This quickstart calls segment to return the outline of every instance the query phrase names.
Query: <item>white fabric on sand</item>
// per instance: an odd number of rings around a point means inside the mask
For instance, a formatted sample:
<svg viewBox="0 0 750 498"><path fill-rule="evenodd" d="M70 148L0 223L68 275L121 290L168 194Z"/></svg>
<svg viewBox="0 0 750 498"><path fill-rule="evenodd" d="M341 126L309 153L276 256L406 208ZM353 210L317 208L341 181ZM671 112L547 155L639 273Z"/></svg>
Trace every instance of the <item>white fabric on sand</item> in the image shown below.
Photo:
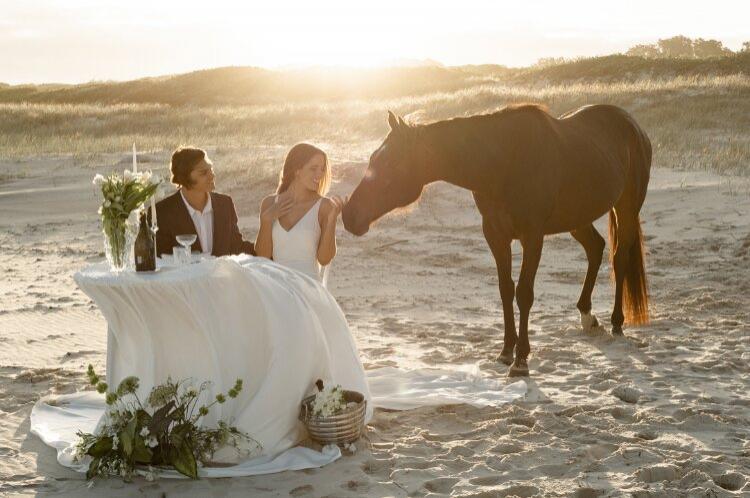
<svg viewBox="0 0 750 498"><path fill-rule="evenodd" d="M374 406L387 409L404 410L427 406L454 404L468 404L476 407L487 406L501 406L525 395L527 391L527 384L522 379L506 386L503 380L488 378L481 375L477 368L467 371L459 369L451 370L432 368L425 368L406 371L395 367L385 367L366 371L367 378Z"/></svg>

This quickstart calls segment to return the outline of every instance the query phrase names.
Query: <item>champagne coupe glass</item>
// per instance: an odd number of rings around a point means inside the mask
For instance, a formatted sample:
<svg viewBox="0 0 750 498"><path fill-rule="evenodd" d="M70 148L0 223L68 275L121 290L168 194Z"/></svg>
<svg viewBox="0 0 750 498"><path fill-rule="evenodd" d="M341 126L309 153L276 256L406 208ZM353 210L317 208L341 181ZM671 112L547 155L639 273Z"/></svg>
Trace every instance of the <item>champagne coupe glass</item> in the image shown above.
<svg viewBox="0 0 750 498"><path fill-rule="evenodd" d="M184 248L184 252L186 256L186 262L190 262L191 252L191 247L193 243L197 240L197 234L181 234L176 236L176 241Z"/></svg>

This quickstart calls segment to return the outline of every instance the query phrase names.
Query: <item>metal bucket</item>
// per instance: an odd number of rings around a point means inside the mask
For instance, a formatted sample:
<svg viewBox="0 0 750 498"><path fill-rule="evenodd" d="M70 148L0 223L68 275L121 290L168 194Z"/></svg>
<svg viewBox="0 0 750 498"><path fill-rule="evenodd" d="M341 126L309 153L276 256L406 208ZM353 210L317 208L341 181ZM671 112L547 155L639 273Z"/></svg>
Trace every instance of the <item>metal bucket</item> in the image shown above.
<svg viewBox="0 0 750 498"><path fill-rule="evenodd" d="M303 399L301 406L299 418L305 425L312 439L321 444L334 444L345 445L353 442L360 438L364 427L364 421L367 402L361 393L354 391L343 390L344 400L348 403L353 402L357 405L349 407L334 415L326 417L312 415L312 404L316 395L309 396Z"/></svg>

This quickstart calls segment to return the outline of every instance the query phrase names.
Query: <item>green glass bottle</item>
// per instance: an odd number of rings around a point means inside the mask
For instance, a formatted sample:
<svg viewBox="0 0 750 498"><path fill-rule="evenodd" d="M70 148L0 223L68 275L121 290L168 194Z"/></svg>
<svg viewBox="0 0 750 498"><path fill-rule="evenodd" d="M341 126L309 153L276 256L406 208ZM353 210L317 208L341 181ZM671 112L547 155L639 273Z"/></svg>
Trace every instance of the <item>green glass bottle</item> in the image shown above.
<svg viewBox="0 0 750 498"><path fill-rule="evenodd" d="M141 215L139 231L135 243L134 250L136 271L155 271L156 267L155 254L155 244L153 236L149 227L145 213Z"/></svg>

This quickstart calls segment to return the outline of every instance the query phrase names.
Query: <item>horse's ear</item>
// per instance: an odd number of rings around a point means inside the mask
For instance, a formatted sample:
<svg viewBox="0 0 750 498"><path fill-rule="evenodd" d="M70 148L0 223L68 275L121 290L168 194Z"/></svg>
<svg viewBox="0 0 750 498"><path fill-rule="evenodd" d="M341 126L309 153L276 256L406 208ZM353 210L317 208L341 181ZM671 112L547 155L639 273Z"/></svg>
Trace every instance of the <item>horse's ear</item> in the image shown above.
<svg viewBox="0 0 750 498"><path fill-rule="evenodd" d="M399 126L399 122L396 116L389 110L388 113L388 123L392 130L396 130Z"/></svg>

